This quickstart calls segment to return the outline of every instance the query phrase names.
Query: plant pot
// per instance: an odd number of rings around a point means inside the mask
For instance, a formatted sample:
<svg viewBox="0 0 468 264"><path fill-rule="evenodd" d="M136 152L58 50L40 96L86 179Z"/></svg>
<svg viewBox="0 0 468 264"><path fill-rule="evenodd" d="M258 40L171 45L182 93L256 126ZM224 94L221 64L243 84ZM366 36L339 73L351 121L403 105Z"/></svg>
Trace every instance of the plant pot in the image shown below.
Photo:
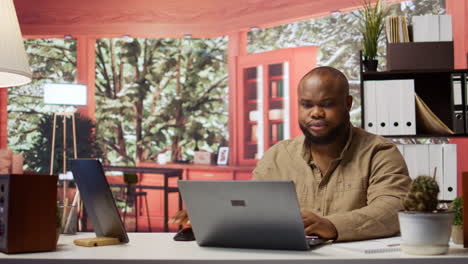
<svg viewBox="0 0 468 264"><path fill-rule="evenodd" d="M447 253L449 247L448 243L451 235L451 228L454 215L452 211L424 212L402 211L397 215L399 216L400 230L402 239L401 246L402 251L408 254L421 255L437 255Z"/></svg>
<svg viewBox="0 0 468 264"><path fill-rule="evenodd" d="M363 63L364 67L366 72L373 72L377 71L378 61L379 60L372 59L370 60L364 60Z"/></svg>
<svg viewBox="0 0 468 264"><path fill-rule="evenodd" d="M459 225L452 225L452 232L451 236L453 243L458 244L464 244L464 241L463 226Z"/></svg>

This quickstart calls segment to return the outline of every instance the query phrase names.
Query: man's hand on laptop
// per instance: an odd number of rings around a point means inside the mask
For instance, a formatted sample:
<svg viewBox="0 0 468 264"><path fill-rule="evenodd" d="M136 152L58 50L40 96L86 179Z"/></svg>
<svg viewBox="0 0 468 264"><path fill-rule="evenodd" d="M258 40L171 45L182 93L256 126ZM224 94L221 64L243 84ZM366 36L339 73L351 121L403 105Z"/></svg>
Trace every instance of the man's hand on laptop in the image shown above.
<svg viewBox="0 0 468 264"><path fill-rule="evenodd" d="M306 235L316 235L322 238L331 239L336 239L338 235L335 226L327 219L319 216L310 211L301 208L301 214L304 225Z"/></svg>
<svg viewBox="0 0 468 264"><path fill-rule="evenodd" d="M186 227L191 227L191 224L187 214L186 210L180 210L171 218L168 220L169 224L170 224L178 225Z"/></svg>

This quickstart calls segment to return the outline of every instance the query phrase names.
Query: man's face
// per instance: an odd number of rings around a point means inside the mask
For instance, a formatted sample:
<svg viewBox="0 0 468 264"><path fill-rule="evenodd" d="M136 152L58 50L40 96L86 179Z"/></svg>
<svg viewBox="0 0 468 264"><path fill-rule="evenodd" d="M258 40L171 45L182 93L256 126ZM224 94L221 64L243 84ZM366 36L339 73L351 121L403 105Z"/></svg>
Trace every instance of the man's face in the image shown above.
<svg viewBox="0 0 468 264"><path fill-rule="evenodd" d="M306 137L311 143L318 144L329 144L334 142L340 134L344 133L349 121L349 113L352 103L352 97L345 94L344 90L337 81L326 76L313 75L303 82L303 86L298 90L299 108L299 124L301 129Z"/></svg>

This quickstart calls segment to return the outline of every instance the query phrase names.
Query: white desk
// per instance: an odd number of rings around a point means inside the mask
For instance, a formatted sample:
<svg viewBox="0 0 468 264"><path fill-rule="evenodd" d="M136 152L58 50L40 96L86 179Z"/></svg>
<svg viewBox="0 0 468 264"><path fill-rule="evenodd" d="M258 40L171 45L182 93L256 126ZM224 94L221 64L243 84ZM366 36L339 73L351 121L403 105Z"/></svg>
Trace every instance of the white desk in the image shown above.
<svg viewBox="0 0 468 264"><path fill-rule="evenodd" d="M325 245L313 250L303 251L262 250L244 249L216 248L199 247L195 242L176 242L172 240L174 233L129 233L130 243L121 245L87 248L73 245L72 239L95 236L90 233L82 233L75 236L61 236L59 243L58 250L53 252L8 255L0 253L0 264L15 263L78 263L82 264L103 263L156 263L160 264L169 263L188 263L192 264L217 263L246 263L260 264L273 263L312 264L325 263L329 264L342 263L350 264L383 263L393 264L398 263L429 263L442 263L447 264L468 263L468 249L464 249L460 246L451 246L449 254L438 256L413 256L398 252L371 254L365 254L361 252L348 249L353 243L340 243Z"/></svg>

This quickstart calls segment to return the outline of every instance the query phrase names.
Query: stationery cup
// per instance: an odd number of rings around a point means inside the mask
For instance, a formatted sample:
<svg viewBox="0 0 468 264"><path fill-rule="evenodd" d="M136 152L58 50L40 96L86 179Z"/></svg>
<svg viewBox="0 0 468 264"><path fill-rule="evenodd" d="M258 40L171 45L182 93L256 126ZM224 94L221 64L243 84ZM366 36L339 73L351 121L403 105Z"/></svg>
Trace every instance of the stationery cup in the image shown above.
<svg viewBox="0 0 468 264"><path fill-rule="evenodd" d="M61 234L74 234L77 232L78 214L77 210L77 206L73 205L67 205L59 204L58 207L58 214L60 217L60 228Z"/></svg>

